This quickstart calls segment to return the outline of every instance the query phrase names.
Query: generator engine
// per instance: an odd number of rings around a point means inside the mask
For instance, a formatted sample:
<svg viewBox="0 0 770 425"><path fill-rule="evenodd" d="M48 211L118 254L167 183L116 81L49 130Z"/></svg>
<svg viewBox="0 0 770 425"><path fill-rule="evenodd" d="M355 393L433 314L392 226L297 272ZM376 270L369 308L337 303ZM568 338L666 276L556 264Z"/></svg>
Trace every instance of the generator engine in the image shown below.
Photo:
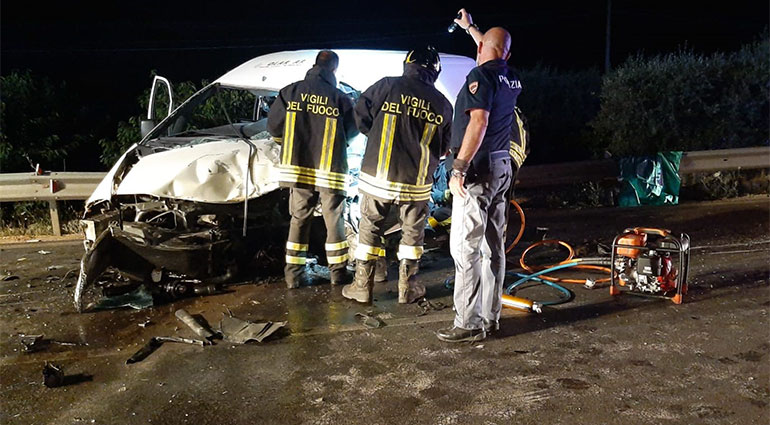
<svg viewBox="0 0 770 425"><path fill-rule="evenodd" d="M682 301L682 296L687 291L686 281L689 262L689 251L690 243L689 236L683 234L678 238L672 235L670 231L662 229L642 228L632 228L626 230L614 240L612 250L612 261L613 271L611 282L610 293L615 296L621 292L621 287L628 292L644 295L668 298L679 305Z"/></svg>

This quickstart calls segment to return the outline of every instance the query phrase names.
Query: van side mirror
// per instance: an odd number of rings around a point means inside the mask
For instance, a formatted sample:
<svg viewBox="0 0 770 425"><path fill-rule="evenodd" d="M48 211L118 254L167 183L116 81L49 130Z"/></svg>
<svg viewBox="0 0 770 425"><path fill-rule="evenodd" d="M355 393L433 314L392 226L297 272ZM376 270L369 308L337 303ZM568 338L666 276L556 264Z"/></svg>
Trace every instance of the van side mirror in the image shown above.
<svg viewBox="0 0 770 425"><path fill-rule="evenodd" d="M140 133L142 138L144 138L157 124L155 120L146 119L142 119L140 123Z"/></svg>

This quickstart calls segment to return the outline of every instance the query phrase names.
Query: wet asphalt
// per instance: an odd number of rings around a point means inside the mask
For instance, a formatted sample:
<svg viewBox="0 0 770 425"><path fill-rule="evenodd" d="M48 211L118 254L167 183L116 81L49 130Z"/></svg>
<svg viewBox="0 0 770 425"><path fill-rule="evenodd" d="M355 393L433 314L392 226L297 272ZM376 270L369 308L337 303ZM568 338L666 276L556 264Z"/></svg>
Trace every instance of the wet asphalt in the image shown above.
<svg viewBox="0 0 770 425"><path fill-rule="evenodd" d="M533 228L547 226L547 237L561 239L590 252L594 242L609 243L623 228L635 226L664 227L691 235L693 245L689 291L682 306L663 300L624 295L611 297L605 284L591 290L573 284L574 300L536 315L505 309L499 333L477 344L449 344L438 341L434 332L452 322L451 292L443 283L452 273L452 263L445 249L427 253L420 276L434 308L396 304L396 269L392 265L388 282L375 286L375 302L369 307L343 299L338 288L325 283L288 291L279 277L231 286L227 293L172 301L141 310L127 308L77 313L71 303L82 244L76 241L0 244L0 276L16 276L0 283L0 424L217 424L221 423L332 424L765 424L770 423L770 201L766 196L659 208L560 210L526 209L528 229L523 242L510 254L516 260L524 247L543 234ZM197 337L173 315L179 307L202 318L214 329L225 313L254 322L286 321L288 325L264 342L236 345L219 340L207 347L166 342L143 361L128 366L125 361L154 336ZM44 387L42 369L47 361L64 368L64 387ZM19 334L40 335L47 341L38 352L24 352ZM556 295L540 285L522 291L522 295L543 300ZM377 317L384 326L374 329L363 324L359 312Z"/></svg>

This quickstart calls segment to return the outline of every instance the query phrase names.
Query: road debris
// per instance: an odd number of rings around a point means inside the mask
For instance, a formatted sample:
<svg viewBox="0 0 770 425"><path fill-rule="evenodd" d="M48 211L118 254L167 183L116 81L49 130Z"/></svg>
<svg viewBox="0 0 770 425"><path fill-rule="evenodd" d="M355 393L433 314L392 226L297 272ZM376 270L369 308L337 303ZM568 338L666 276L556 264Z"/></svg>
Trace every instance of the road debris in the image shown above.
<svg viewBox="0 0 770 425"><path fill-rule="evenodd" d="M51 251L41 250L40 250L36 253L43 255L47 255L52 253Z"/></svg>
<svg viewBox="0 0 770 425"><path fill-rule="evenodd" d="M361 318L364 325L370 328L380 328L386 325L384 321L378 317L373 315L369 312L370 313L356 313L355 316Z"/></svg>
<svg viewBox="0 0 770 425"><path fill-rule="evenodd" d="M53 388L61 386L64 384L65 377L62 367L48 362L46 362L42 371L44 380L44 385L49 388Z"/></svg>
<svg viewBox="0 0 770 425"><path fill-rule="evenodd" d="M152 294L145 289L144 285L140 285L137 289L127 293L105 298L93 305L88 306L87 309L101 310L102 309L111 309L125 307L130 307L139 310L153 306L154 302Z"/></svg>
<svg viewBox="0 0 770 425"><path fill-rule="evenodd" d="M231 315L224 315L219 324L220 331L225 341L237 344L243 344L253 340L261 343L265 339L282 327L286 325L286 321L278 322L255 323L237 318Z"/></svg>
<svg viewBox="0 0 770 425"><path fill-rule="evenodd" d="M421 308L421 312L417 314L418 317L426 315L432 311L439 311L445 309L447 306L440 302L430 302L427 298L423 297L422 299L418 300L417 304Z"/></svg>
<svg viewBox="0 0 770 425"><path fill-rule="evenodd" d="M18 262L22 262L27 260L27 258L25 257L20 257L22 258L18 258L17 261Z"/></svg>
<svg viewBox="0 0 770 425"><path fill-rule="evenodd" d="M88 345L84 343L76 343L49 339L45 339L43 334L30 335L24 334L18 334L19 340L25 353L37 352L42 350L53 344L65 346L73 346Z"/></svg>
<svg viewBox="0 0 770 425"><path fill-rule="evenodd" d="M157 336L151 338L146 345L141 348L126 361L126 364L133 364L142 361L155 351L165 342L185 343L186 344L197 345L202 347L207 344L204 341L179 337L163 336Z"/></svg>
<svg viewBox="0 0 770 425"><path fill-rule="evenodd" d="M152 324L151 320L147 319L147 320L143 322L138 324L139 327L145 328L151 324Z"/></svg>
<svg viewBox="0 0 770 425"><path fill-rule="evenodd" d="M20 277L16 275L7 275L2 277L2 281L9 281L16 280L20 279Z"/></svg>
<svg viewBox="0 0 770 425"><path fill-rule="evenodd" d="M215 334L203 326L192 316L184 309L178 309L175 313L176 317L185 324L197 335L205 340L207 344L211 344L211 340L215 337Z"/></svg>

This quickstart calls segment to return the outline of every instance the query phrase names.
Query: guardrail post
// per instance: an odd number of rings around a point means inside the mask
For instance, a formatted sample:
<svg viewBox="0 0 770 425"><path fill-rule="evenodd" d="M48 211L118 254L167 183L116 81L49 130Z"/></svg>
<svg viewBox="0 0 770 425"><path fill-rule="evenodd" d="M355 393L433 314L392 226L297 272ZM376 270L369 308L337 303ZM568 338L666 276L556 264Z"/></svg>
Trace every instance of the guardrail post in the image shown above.
<svg viewBox="0 0 770 425"><path fill-rule="evenodd" d="M49 203L49 208L50 212L52 229L55 236L62 236L62 231L58 211L58 205L56 200L52 199L48 201Z"/></svg>

